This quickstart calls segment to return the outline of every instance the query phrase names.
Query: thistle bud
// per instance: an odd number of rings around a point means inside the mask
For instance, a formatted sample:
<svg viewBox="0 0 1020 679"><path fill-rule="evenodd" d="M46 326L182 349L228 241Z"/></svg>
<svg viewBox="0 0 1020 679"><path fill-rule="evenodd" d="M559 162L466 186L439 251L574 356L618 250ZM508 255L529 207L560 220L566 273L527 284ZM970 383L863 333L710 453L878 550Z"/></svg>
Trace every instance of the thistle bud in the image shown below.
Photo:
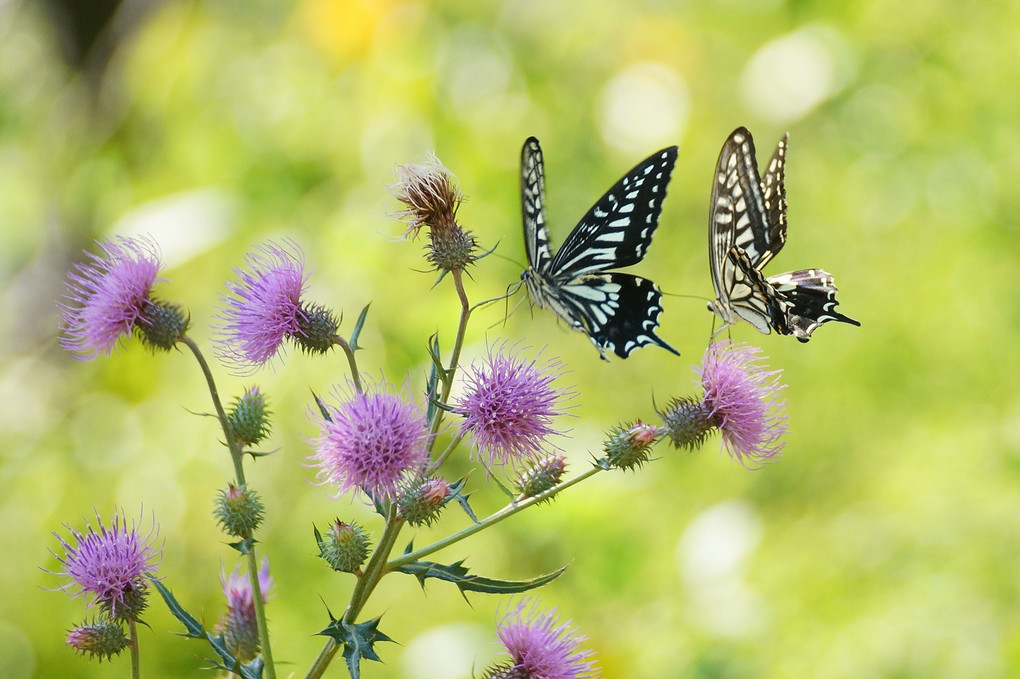
<svg viewBox="0 0 1020 679"><path fill-rule="evenodd" d="M437 478L416 482L413 487L405 491L397 500L398 508L402 517L412 526L429 525L438 518L440 511L446 502L450 492L450 485L443 479Z"/></svg>
<svg viewBox="0 0 1020 679"><path fill-rule="evenodd" d="M521 498L534 497L552 488L558 484L566 469L566 458L559 455L552 455L532 464L530 468L521 473L515 484Z"/></svg>
<svg viewBox="0 0 1020 679"><path fill-rule="evenodd" d="M98 658L100 662L104 659L109 659L118 654L128 646L129 640L120 624L108 618L100 618L90 623L86 622L70 630L66 636L65 643L73 648L82 655L88 655L92 658Z"/></svg>
<svg viewBox="0 0 1020 679"><path fill-rule="evenodd" d="M269 417L271 413L267 406L267 402L257 386L248 388L241 397L235 399L234 403L227 416L232 431L237 440L244 446L251 446L256 445L266 438L270 432L270 424Z"/></svg>
<svg viewBox="0 0 1020 679"><path fill-rule="evenodd" d="M347 524L338 519L330 526L325 536L320 535L316 529L316 538L320 551L319 556L325 560L333 570L340 572L358 573L368 554L370 542L366 533L359 525L353 523Z"/></svg>
<svg viewBox="0 0 1020 679"><path fill-rule="evenodd" d="M180 306L162 301L154 300L146 304L133 328L134 332L144 345L154 351L159 350L168 351L184 338L189 327L190 319Z"/></svg>
<svg viewBox="0 0 1020 679"><path fill-rule="evenodd" d="M232 537L247 538L251 537L260 525L264 515L264 506L256 492L244 485L238 487L231 483L226 490L221 490L214 509L214 516L224 532Z"/></svg>
<svg viewBox="0 0 1020 679"><path fill-rule="evenodd" d="M657 442L664 429L645 424L639 421L635 423L619 426L613 429L604 443L603 449L606 454L606 458L611 467L627 470L633 469L648 461L652 445Z"/></svg>
<svg viewBox="0 0 1020 679"><path fill-rule="evenodd" d="M333 349L338 331L339 322L328 308L320 305L305 305L299 314L297 319L298 331L292 336L294 340L307 354L323 354Z"/></svg>
<svg viewBox="0 0 1020 679"><path fill-rule="evenodd" d="M664 411L658 412L664 422L665 428L674 447L689 450L694 450L702 445L707 435L718 423L713 420L710 408L701 400L694 398L673 398Z"/></svg>

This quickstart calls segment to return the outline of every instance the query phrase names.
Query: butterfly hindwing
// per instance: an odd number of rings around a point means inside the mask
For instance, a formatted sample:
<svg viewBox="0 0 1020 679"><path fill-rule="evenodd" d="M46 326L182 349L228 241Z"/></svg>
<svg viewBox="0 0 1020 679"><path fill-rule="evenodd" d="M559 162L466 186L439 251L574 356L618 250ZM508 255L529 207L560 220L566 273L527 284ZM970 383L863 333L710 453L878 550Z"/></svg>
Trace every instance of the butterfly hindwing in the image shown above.
<svg viewBox="0 0 1020 679"><path fill-rule="evenodd" d="M831 275L819 269L806 269L766 278L760 270L783 248L787 235L785 168L788 134L780 140L762 180L759 175L752 136L742 127L734 131L725 142L717 162L710 208L710 267L716 298L709 306L728 325L742 318L764 333L792 334L805 343L817 327L828 321L837 321L860 325L857 321L835 311L837 290Z"/></svg>
<svg viewBox="0 0 1020 679"><path fill-rule="evenodd" d="M544 208L544 168L540 146L536 139L528 138L522 151L521 180L525 243L529 266L522 275L532 302L542 308L549 308L572 327L587 334L604 359L608 350L625 359L634 349L654 343L674 353L678 353L655 334L661 306L661 293L652 281L631 275L606 270L634 265L644 257L656 228L667 186L677 155L677 147L664 149L641 162L604 194L570 233L555 256L551 255Z"/></svg>

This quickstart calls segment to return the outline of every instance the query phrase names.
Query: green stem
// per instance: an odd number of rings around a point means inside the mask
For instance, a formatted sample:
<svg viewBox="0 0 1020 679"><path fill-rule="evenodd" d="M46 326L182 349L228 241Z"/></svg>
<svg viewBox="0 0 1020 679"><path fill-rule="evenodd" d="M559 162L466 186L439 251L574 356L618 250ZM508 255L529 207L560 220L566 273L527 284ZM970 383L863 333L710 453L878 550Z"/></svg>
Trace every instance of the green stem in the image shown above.
<svg viewBox="0 0 1020 679"><path fill-rule="evenodd" d="M391 571L401 566L418 560L483 530L515 514L550 498L572 486L604 470L599 465L592 468L537 495L520 502L512 503L479 522L436 542L392 560L386 564L387 571Z"/></svg>
<svg viewBox="0 0 1020 679"><path fill-rule="evenodd" d="M132 619L128 619L128 625L130 640L129 647L130 645L132 679L140 679L140 659L139 642L137 634L137 629L136 622Z"/></svg>
<svg viewBox="0 0 1020 679"><path fill-rule="evenodd" d="M381 538L362 576L359 577L341 622L352 625L383 576L388 572L386 560L393 548L404 522L397 514L396 505L391 505L386 518L386 524ZM308 679L317 679L322 676L340 647L333 638L329 638L305 676Z"/></svg>
<svg viewBox="0 0 1020 679"><path fill-rule="evenodd" d="M240 486L246 484L243 466L243 447L234 435L222 403L210 368L197 344L189 337L185 336L181 341L191 350L201 368L206 380L218 419L220 423L235 470L236 483ZM248 551L249 571L249 580L251 584L263 658L265 662L264 668L266 679L276 679L275 668L273 662L269 634L259 580L255 545L253 541Z"/></svg>
<svg viewBox="0 0 1020 679"><path fill-rule="evenodd" d="M243 455L240 445L235 437L220 399L217 387L209 366L197 344L189 337L185 336L181 341L190 349L198 362L205 377L210 394L234 465L236 480L239 486L245 484L245 479L242 461Z"/></svg>
<svg viewBox="0 0 1020 679"><path fill-rule="evenodd" d="M445 404L449 397L463 347L467 326L472 310L463 283L462 270L454 269L451 273L461 306L461 312L453 349L448 367L441 376L443 384L443 389L439 400ZM439 407L431 429L432 441L434 442L442 421L444 411Z"/></svg>
<svg viewBox="0 0 1020 679"><path fill-rule="evenodd" d="M337 335L333 341L341 347L347 358L356 390L360 394L364 394L363 386L357 364L354 351L345 339Z"/></svg>

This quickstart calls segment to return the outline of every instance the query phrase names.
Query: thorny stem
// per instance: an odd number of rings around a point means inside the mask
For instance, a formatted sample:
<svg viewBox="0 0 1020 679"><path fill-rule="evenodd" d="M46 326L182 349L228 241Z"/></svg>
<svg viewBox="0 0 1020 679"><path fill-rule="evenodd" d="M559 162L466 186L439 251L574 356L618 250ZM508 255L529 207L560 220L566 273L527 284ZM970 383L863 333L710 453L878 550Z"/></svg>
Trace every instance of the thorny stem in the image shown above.
<svg viewBox="0 0 1020 679"><path fill-rule="evenodd" d="M596 465L580 474L560 483L544 492L529 498L521 502L513 502L479 522L475 523L460 531L438 541L392 560L386 564L386 569L390 571L440 550L487 528L515 514L550 498L572 486L604 470L602 466Z"/></svg>
<svg viewBox="0 0 1020 679"><path fill-rule="evenodd" d="M350 368L356 391L360 394L364 394L363 385L360 376L354 351L346 340L337 334L332 340L341 347L347 358Z"/></svg>
<svg viewBox="0 0 1020 679"><path fill-rule="evenodd" d="M385 528L371 559L358 579L342 619L342 623L353 624L382 577L391 570L387 561L405 520L397 516L396 505L391 505L386 518ZM448 400L464 342L467 326L472 310L464 287L461 269L453 269L451 273L461 306L461 311L455 340L448 367L441 371L442 389L439 402L444 403ZM306 679L317 679L322 676L341 646L331 637L325 644L306 675ZM348 344L341 338L336 339L347 355L358 392L362 391L353 352ZM431 427L431 446L435 443L444 412L442 408L437 408ZM433 472L450 453L452 447L446 450L429 468Z"/></svg>
<svg viewBox="0 0 1020 679"><path fill-rule="evenodd" d="M243 447L234 435L221 402L216 384L208 364L197 345L190 337L185 336L181 341L191 350L203 371L218 418L234 465L237 485L246 485L243 467ZM275 670L270 643L270 639L264 607L264 602L259 580L255 545L253 541L248 551L248 574L252 589L254 604L258 626L266 679L276 679Z"/></svg>

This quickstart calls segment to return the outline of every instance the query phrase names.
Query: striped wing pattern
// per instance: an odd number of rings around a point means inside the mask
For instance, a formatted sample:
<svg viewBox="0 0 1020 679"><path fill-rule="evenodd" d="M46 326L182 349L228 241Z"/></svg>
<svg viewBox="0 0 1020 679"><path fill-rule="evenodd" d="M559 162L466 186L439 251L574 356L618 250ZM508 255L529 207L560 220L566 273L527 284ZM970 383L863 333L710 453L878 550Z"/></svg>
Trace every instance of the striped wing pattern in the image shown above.
<svg viewBox="0 0 1020 679"><path fill-rule="evenodd" d="M625 359L633 350L649 344L655 344L673 353L678 353L655 333L661 308L661 292L652 281L631 274L608 271L636 264L645 256L657 225L670 176L677 157L677 146L666 148L647 158L625 175L596 202L571 232L554 256L551 251L545 216L544 162L538 140L532 137L523 145L521 161L521 190L524 237L529 266L521 275L533 304L550 309L573 328L587 334L604 360L608 350Z"/></svg>
<svg viewBox="0 0 1020 679"><path fill-rule="evenodd" d="M765 335L774 330L780 334L796 336L799 341L806 342L817 327L829 321L838 321L860 326L859 322L835 311L837 289L832 275L820 269L807 269L766 277L761 270L782 249L787 237L785 162L788 134L780 140L767 168L764 179L760 179L752 135L743 126L734 131L724 143L717 163L710 207L709 244L710 267L716 298L708 307L724 321L724 327L744 319Z"/></svg>

